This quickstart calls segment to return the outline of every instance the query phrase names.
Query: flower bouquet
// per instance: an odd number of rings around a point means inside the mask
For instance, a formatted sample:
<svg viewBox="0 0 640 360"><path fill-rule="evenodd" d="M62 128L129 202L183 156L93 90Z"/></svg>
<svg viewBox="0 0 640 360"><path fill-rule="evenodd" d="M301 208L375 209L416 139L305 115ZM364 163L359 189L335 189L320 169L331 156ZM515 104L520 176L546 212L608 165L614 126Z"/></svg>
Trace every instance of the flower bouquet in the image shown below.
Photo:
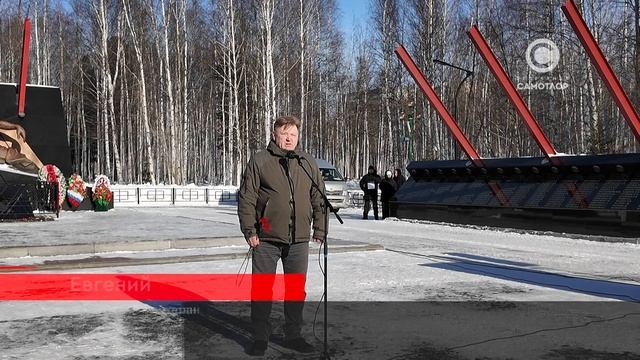
<svg viewBox="0 0 640 360"><path fill-rule="evenodd" d="M54 165L49 164L44 166L39 170L38 179L41 181L45 181L51 184L56 184L58 188L58 202L52 204L55 208L60 209L66 197L66 193L67 183L62 173L59 168Z"/></svg>
<svg viewBox="0 0 640 360"><path fill-rule="evenodd" d="M104 175L100 175L96 179L92 190L93 192L92 198L95 205L95 211L106 211L109 209L109 205L112 200L112 193L109 182L108 178Z"/></svg>
<svg viewBox="0 0 640 360"><path fill-rule="evenodd" d="M86 195L85 184L82 178L78 174L74 174L70 176L68 182L67 195L67 199L72 209L78 208L84 199Z"/></svg>

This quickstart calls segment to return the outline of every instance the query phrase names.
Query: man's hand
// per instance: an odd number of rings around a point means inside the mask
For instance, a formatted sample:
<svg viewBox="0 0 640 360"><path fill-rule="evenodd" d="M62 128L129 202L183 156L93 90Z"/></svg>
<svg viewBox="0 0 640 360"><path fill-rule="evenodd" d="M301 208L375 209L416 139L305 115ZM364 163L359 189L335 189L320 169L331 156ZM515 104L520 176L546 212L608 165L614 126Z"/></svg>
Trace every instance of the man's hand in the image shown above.
<svg viewBox="0 0 640 360"><path fill-rule="evenodd" d="M254 234L247 239L247 243L251 246L250 247L254 248L260 244L260 241L258 235Z"/></svg>
<svg viewBox="0 0 640 360"><path fill-rule="evenodd" d="M323 243L323 239L319 237L313 237L313 241L316 243Z"/></svg>

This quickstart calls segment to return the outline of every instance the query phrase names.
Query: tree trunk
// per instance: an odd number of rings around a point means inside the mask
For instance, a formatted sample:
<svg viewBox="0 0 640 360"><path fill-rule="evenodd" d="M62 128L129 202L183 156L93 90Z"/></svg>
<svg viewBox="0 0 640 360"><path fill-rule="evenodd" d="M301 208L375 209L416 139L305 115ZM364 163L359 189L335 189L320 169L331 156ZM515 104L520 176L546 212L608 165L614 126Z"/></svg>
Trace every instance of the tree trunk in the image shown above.
<svg viewBox="0 0 640 360"><path fill-rule="evenodd" d="M146 156L148 176L148 180L153 184L156 184L155 168L154 170L155 160L153 154L151 139L151 130L149 122L147 97L146 96L146 81L144 61L142 54L141 45L138 40L138 36L131 22L129 11L129 5L126 0L122 0L123 10L132 39L134 50L138 64L138 80L140 88L140 101L141 119L143 130L144 148Z"/></svg>

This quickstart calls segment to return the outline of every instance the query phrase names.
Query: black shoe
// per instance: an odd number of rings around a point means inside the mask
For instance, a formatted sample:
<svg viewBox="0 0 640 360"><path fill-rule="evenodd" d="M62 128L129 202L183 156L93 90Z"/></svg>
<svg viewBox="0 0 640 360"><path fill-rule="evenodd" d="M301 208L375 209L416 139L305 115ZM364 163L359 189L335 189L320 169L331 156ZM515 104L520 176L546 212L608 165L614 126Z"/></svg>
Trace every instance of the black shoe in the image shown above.
<svg viewBox="0 0 640 360"><path fill-rule="evenodd" d="M264 356L268 344L267 341L256 340L253 344L251 348L249 349L248 354L254 356Z"/></svg>
<svg viewBox="0 0 640 360"><path fill-rule="evenodd" d="M307 342L306 342L304 338L300 337L298 338L297 338L285 341L284 347L294 350L301 353L311 353L315 351L315 347Z"/></svg>
<svg viewBox="0 0 640 360"><path fill-rule="evenodd" d="M365 215L365 217L364 215L362 219L367 220L368 220L368 216Z"/></svg>

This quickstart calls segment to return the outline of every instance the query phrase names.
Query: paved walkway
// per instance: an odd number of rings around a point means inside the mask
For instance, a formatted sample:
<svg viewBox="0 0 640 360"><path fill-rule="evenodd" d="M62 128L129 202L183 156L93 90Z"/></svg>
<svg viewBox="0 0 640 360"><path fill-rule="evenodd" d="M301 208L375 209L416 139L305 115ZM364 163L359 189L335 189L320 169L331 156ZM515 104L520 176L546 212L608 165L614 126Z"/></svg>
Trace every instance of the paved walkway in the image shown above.
<svg viewBox="0 0 640 360"><path fill-rule="evenodd" d="M0 259L30 256L49 256L108 253L125 251L154 252L165 250L179 250L201 248L219 248L225 256L234 256L246 251L246 243L239 229L235 205L204 208L118 208L105 212L80 211L76 212L62 212L59 218L52 221L32 222L16 222L0 223ZM365 250L382 249L382 246L371 246L361 242L332 239L332 250L341 251L346 247Z"/></svg>

